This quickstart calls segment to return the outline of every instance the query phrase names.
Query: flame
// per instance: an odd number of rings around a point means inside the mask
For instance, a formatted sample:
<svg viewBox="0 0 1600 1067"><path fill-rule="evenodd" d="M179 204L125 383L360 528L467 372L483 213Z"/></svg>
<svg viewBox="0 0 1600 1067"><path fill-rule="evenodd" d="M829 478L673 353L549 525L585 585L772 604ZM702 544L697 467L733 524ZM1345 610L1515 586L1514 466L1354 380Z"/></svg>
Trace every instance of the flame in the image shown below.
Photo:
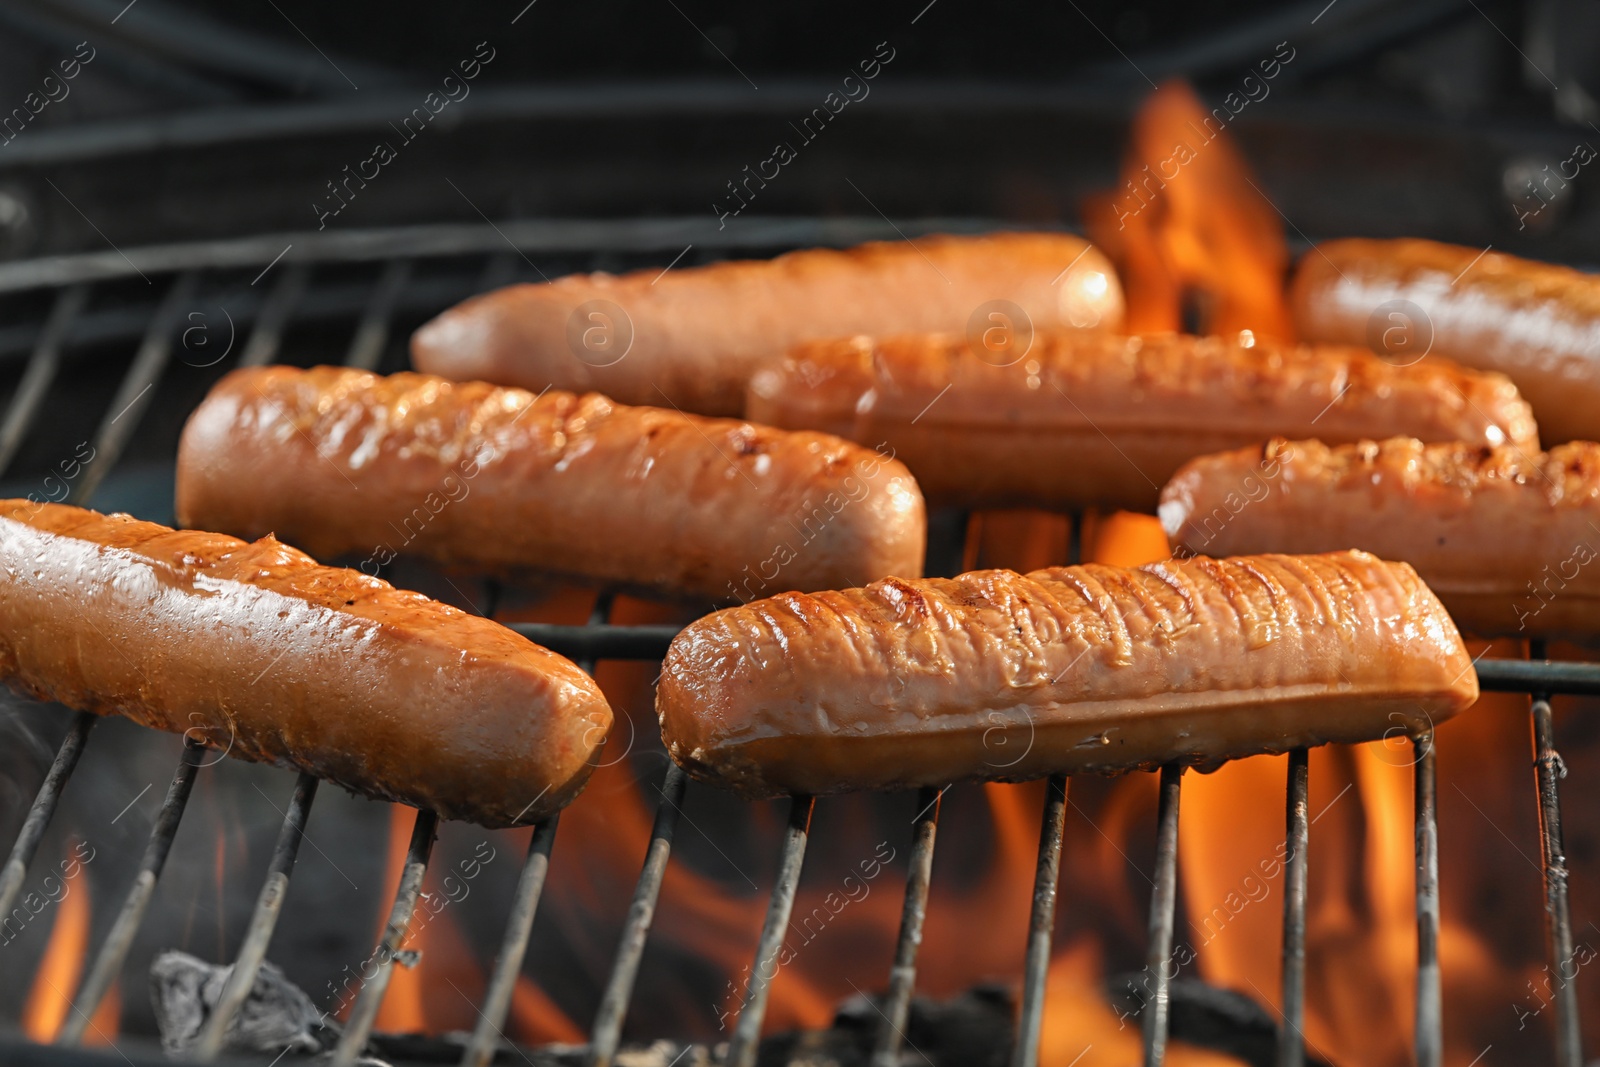
<svg viewBox="0 0 1600 1067"><path fill-rule="evenodd" d="M401 949L419 954L414 967L397 960L392 970L389 987L375 1023L376 1030L392 1033L470 1031L476 1026L488 979L482 955L470 944L462 925L462 911L475 888L473 884L487 865L475 866L471 878L441 862L442 843L438 843ZM585 1039L582 1030L527 975L519 975L514 987L509 1028L515 1039L535 1046L553 1042L575 1043ZM400 804L391 807L384 901L392 901L402 874L417 812ZM531 830L495 832L489 835L496 858L525 855ZM388 911L384 912L375 938L381 938Z"/></svg>
<svg viewBox="0 0 1600 1067"><path fill-rule="evenodd" d="M55 1039L73 1008L71 998L78 986L87 956L90 923L92 912L88 880L80 865L71 876L62 880L63 892L56 905L49 938L42 958L23 1008L21 1024L25 1036L39 1043L49 1043ZM119 984L113 984L92 1017L84 1039L85 1045L110 1045L119 1031L121 997ZM77 842L69 839L64 854L69 857L74 853Z"/></svg>
<svg viewBox="0 0 1600 1067"><path fill-rule="evenodd" d="M537 984L525 975L519 975L513 990L511 1009L511 1038L524 1044L539 1045L550 1043L580 1044L588 1037Z"/></svg>
<svg viewBox="0 0 1600 1067"><path fill-rule="evenodd" d="M403 1033L420 1031L426 1028L425 998L420 969L404 967L397 961L393 967L387 991L375 1023L375 1028L381 1031ZM416 817L416 811L401 805L391 805L385 888L379 900L392 903L404 871L410 836ZM389 915L386 905L380 913L374 944L382 939Z"/></svg>
<svg viewBox="0 0 1600 1067"><path fill-rule="evenodd" d="M1153 93L1134 120L1120 188L1089 199L1083 210L1090 238L1117 263L1127 298L1126 329L1131 333L1183 330L1185 301L1198 304L1199 332L1230 333L1246 329L1288 342L1295 338L1282 290L1289 258L1280 218L1224 129L1184 82L1168 82Z"/></svg>
<svg viewBox="0 0 1600 1067"><path fill-rule="evenodd" d="M1239 154L1185 85L1158 89L1135 121L1122 187L1086 207L1090 233L1121 267L1132 331L1177 330L1197 307L1205 328L1293 339L1281 286L1288 257L1280 221ZM1397 1067L1410 1061L1416 967L1412 819L1413 755L1408 740L1313 751L1305 1031L1310 1054L1333 1064ZM1526 766L1504 754L1527 750L1527 701L1491 695L1438 736L1442 937L1447 1063L1468 1067L1492 1045L1530 1062L1548 1049L1550 1012L1543 1012L1539 866L1515 842L1538 843ZM653 707L654 664L603 662L596 676L617 713L617 726L586 792L567 810L534 933L557 947L552 960L531 950L507 1027L520 1042L579 1042L609 970L650 836L664 767ZM786 805L749 805L702 786L690 787L628 1014L628 1035L724 1041L737 1014L767 906ZM1040 1062L1051 1067L1121 1065L1138 1061L1140 1020L1120 1017L1105 993L1108 972L1142 967L1156 803L1153 775L1072 781ZM1286 759L1259 757L1186 777L1179 839L1181 896L1177 941L1194 952L1180 973L1238 993L1279 1012ZM825 1027L844 998L883 989L898 931L913 801L847 795L819 800L783 964L771 982L766 1031ZM1045 789L1036 783L959 785L946 797L916 983L920 995L949 998L997 976L1014 984L1022 965ZM385 1031L467 1029L484 985L484 951L473 951L453 910L412 931L421 965L396 969L378 1026ZM963 566L1030 570L1066 561L1071 520L1034 511L990 511L971 516ZM1084 558L1125 566L1167 557L1166 539L1152 516L1088 515L1080 532ZM583 622L594 597L561 587L498 614L503 621ZM689 609L619 596L610 617L619 624L688 622ZM389 835L389 898L398 879L414 815L397 807ZM1238 1061L1174 1042L1168 1063L1204 1067ZM562 975L560 1004L533 976ZM1519 1037L1516 1006L1526 1002L1530 1033Z"/></svg>

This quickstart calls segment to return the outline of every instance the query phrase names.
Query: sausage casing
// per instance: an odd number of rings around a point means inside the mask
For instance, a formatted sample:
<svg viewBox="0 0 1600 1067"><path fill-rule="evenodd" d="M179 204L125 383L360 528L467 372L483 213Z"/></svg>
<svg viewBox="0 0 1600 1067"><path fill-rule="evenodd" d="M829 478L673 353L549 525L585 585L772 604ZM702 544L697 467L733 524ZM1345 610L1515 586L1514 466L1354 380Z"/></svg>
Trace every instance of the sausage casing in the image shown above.
<svg viewBox="0 0 1600 1067"><path fill-rule="evenodd" d="M869 243L846 251L813 248L768 260L723 262L681 270L575 275L550 282L509 287L468 300L421 327L411 341L416 369L460 380L478 379L533 389L595 390L628 404L673 406L707 415L740 416L749 376L762 361L780 356L802 338L925 330L968 331L1022 318L1034 328L1117 328L1123 316L1122 294L1114 270L1102 253L1074 235L1046 233L1003 233L979 237L937 236L910 241Z"/></svg>
<svg viewBox="0 0 1600 1067"><path fill-rule="evenodd" d="M1263 446L1199 458L1184 467L1164 489L1161 516L1176 553L1230 554L1268 551L1311 552L1357 547L1414 565L1464 631L1485 636L1594 638L1600 631L1600 443L1570 442L1543 453L1451 443L1426 445L1411 438L1330 447L1319 441L1272 441Z"/></svg>
<svg viewBox="0 0 1600 1067"><path fill-rule="evenodd" d="M1229 339L1168 334L1137 337L1040 332L1028 350L994 363L962 337L920 335L807 342L753 378L747 410L751 419L779 427L814 429L877 445L885 441L909 467L930 501L971 507L1114 508L1153 512L1161 484L1189 458L1282 434L1317 435L1340 441L1405 432L1430 440L1462 440L1537 448L1537 431L1527 404L1504 376L1461 369L1434 358L1413 366L1395 366L1353 347L1282 346L1242 335Z"/></svg>
<svg viewBox="0 0 1600 1067"><path fill-rule="evenodd" d="M253 543L70 507L11 500L0 502L0 676L30 695L102 714L119 713L146 726L185 734L241 758L300 769L368 795L433 809L443 816L499 827L543 818L570 801L585 783L612 722L612 710L594 682L571 662L499 625L351 570L326 567L270 537Z"/></svg>
<svg viewBox="0 0 1600 1067"><path fill-rule="evenodd" d="M357 553L368 574L400 553L491 569L534 569L711 600L748 600L784 589L826 588L921 573L925 536L924 503L911 475L894 459L838 438L689 415L666 409L624 407L598 395L542 394L408 373L385 377L349 369L274 367L236 370L219 382L186 425L178 456L177 511L181 524L253 538L272 532L324 558Z"/></svg>
<svg viewBox="0 0 1600 1067"><path fill-rule="evenodd" d="M1399 347L1506 374L1529 400L1546 444L1600 438L1600 278L1574 269L1530 261L1496 252L1417 239L1391 240L1345 239L1324 243L1304 254L1289 293L1298 331L1306 340L1369 345L1381 349Z"/></svg>
<svg viewBox="0 0 1600 1067"><path fill-rule="evenodd" d="M1353 742L1402 735L1442 721L1473 703L1479 690L1470 660L1448 615L1411 568L1355 552L1306 557L1274 556L1158 562L1130 570L1092 564L1033 572L975 571L953 579L885 580L862 589L782 596L718 612L687 627L672 644L656 694L662 733L672 757L696 776L754 795L807 794L943 784L960 779L1029 779L1053 773L1114 772L1179 760L1200 763L1327 742Z"/></svg>

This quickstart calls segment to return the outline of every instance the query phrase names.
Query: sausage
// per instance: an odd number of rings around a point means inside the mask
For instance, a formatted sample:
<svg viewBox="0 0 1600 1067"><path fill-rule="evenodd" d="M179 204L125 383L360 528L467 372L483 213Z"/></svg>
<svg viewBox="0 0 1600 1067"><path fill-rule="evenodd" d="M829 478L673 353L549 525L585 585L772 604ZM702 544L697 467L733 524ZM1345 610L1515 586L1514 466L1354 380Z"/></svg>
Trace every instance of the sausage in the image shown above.
<svg viewBox="0 0 1600 1067"><path fill-rule="evenodd" d="M1427 445L1404 437L1332 447L1318 441L1273 440L1262 446L1196 459L1179 471L1163 491L1160 515L1176 553L1320 552L1341 548L1360 548L1413 564L1463 630L1484 636L1592 638L1600 632L1600 490L1600 444L1573 441L1544 453L1452 443Z"/></svg>
<svg viewBox="0 0 1600 1067"><path fill-rule="evenodd" d="M750 389L748 417L775 426L825 431L876 446L885 442L912 471L931 503L983 508L1022 506L1069 510L1095 506L1153 512L1164 480L1191 457L1257 442L1277 433L1345 440L1407 432L1428 439L1537 446L1537 431L1527 405L1504 376L1463 370L1436 358L1410 367L1393 366L1364 351L1347 347L1281 346L1244 333L1228 338L1159 334L1132 337L1040 332L1029 347L996 360L961 337L922 335L809 342L756 374Z"/></svg>
<svg viewBox="0 0 1600 1067"><path fill-rule="evenodd" d="M612 712L596 684L571 662L495 623L350 570L325 567L303 553L268 537L253 543L65 506L9 499L0 503L0 675L27 695L104 715L118 713L148 727L182 733L236 757L299 769L361 793L496 827L536 821L560 809L582 789L612 722Z"/></svg>
<svg viewBox="0 0 1600 1067"><path fill-rule="evenodd" d="M859 589L810 595L791 593L709 615L680 632L669 651L657 691L657 712L670 756L695 776L755 796L940 785L967 778L1022 780L1054 773L1113 773L1178 760L1210 767L1226 759L1323 743L1366 741L1427 728L1470 706L1478 695L1477 679L1458 633L1437 600L1409 566L1351 552L1318 556L1267 556L1158 562L1131 569L1094 565L1045 569L1025 576L1002 570L974 571L952 579L884 580Z"/></svg>
<svg viewBox="0 0 1600 1067"><path fill-rule="evenodd" d="M1531 261L1500 253L1422 240L1346 240L1321 243L1301 258L1289 294L1297 329L1305 340L1369 345L1407 359L1440 356L1468 366L1505 373L1529 400L1547 445L1571 440L1600 438L1600 278L1569 268Z"/></svg>
<svg viewBox="0 0 1600 1067"><path fill-rule="evenodd" d="M750 374L763 360L778 357L803 338L925 330L1119 327L1123 312L1122 293L1113 268L1101 252L1074 235L1045 233L1004 233L981 237L935 236L912 242L871 243L845 251L817 249L794 252L772 260L725 262L681 270L568 276L549 283L513 286L470 299L419 328L411 341L415 368L459 380L479 379L533 389L595 390L628 404L673 406L707 415L740 416Z"/></svg>
<svg viewBox="0 0 1600 1067"><path fill-rule="evenodd" d="M179 442L177 511L181 524L255 538L271 531L323 558L359 553L361 569L371 574L400 553L496 571L539 570L706 600L748 600L777 591L860 584L884 576L918 577L924 560L926 518L921 494L904 466L892 458L824 434L786 432L732 420L715 420L664 409L624 407L598 395L524 391L408 373L384 377L351 369L272 367L236 370L220 381L191 417Z"/></svg>

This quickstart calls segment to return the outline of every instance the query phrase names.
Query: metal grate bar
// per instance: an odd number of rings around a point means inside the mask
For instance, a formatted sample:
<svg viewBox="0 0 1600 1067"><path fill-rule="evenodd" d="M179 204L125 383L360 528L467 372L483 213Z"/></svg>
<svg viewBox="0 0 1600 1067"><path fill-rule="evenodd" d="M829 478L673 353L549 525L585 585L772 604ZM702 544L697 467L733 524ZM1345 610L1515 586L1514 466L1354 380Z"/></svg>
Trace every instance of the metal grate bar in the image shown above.
<svg viewBox="0 0 1600 1067"><path fill-rule="evenodd" d="M1143 1053L1145 1067L1159 1067L1164 1062L1169 1030L1169 964L1174 936L1177 889L1176 877L1181 780L1185 769L1182 764L1166 764L1160 771L1156 870L1149 922L1149 944L1147 954L1146 980L1154 985L1149 1000L1144 1006L1143 1031Z"/></svg>
<svg viewBox="0 0 1600 1067"><path fill-rule="evenodd" d="M1546 927L1555 1006L1556 1064L1560 1067L1582 1067L1583 1060L1568 894L1568 872L1564 846L1558 784L1567 771L1554 743L1552 710L1549 693L1533 692L1531 706L1531 723L1541 834ZM1545 652L1543 641L1530 642L1530 659L1543 659Z"/></svg>
<svg viewBox="0 0 1600 1067"><path fill-rule="evenodd" d="M0 426L0 472L9 467L36 415L58 371L65 332L86 306L90 285L81 282L59 292L30 356L29 362Z"/></svg>
<svg viewBox="0 0 1600 1067"><path fill-rule="evenodd" d="M361 986L349 1020L331 1058L331 1067L350 1067L364 1048L387 990L395 961L407 931L423 882L437 830L438 816L430 810L418 810L404 865L389 918L382 937L374 952L376 973Z"/></svg>
<svg viewBox="0 0 1600 1067"><path fill-rule="evenodd" d="M614 964L600 1002L593 1029L588 1063L590 1067L609 1067L620 1042L621 1031L667 867L676 827L687 788L687 775L679 765L670 761L661 788L662 800L658 806L644 863L626 919Z"/></svg>
<svg viewBox="0 0 1600 1067"><path fill-rule="evenodd" d="M260 968L281 910L311 807L318 787L318 779L303 771L299 776L272 854L267 877L258 896L256 906L237 957L220 995L198 1038L193 1054L200 1062L210 1062L221 1052L228 1027L250 993Z"/></svg>
<svg viewBox="0 0 1600 1067"><path fill-rule="evenodd" d="M374 288L345 359L346 366L372 371L378 367L389 335L390 321L401 293L410 278L412 260L398 257L389 261Z"/></svg>
<svg viewBox="0 0 1600 1067"><path fill-rule="evenodd" d="M87 501L118 459L153 398L154 387L170 357L173 331L182 309L193 301L199 274L190 269L177 277L151 319L143 340L113 400L105 421L100 424L94 443L94 455L68 497L70 503L81 504Z"/></svg>
<svg viewBox="0 0 1600 1067"><path fill-rule="evenodd" d="M872 1067L898 1067L900 1046L904 1038L915 981L916 957L921 943L931 880L931 869L943 788L924 787L917 796L918 812L913 821L913 836L900 931L872 1059Z"/></svg>
<svg viewBox="0 0 1600 1067"><path fill-rule="evenodd" d="M1481 688L1485 690L1524 693L1537 692L1578 695L1600 695L1600 663L1491 658L1477 660L1477 672Z"/></svg>
<svg viewBox="0 0 1600 1067"><path fill-rule="evenodd" d="M1285 894L1281 974L1282 1025L1278 1036L1277 1067L1303 1067L1305 1062L1304 1013L1309 822L1308 818L1309 764L1307 748L1298 748L1290 751L1286 797L1286 839Z"/></svg>
<svg viewBox="0 0 1600 1067"><path fill-rule="evenodd" d="M504 1038L502 1027L509 1010L548 872L551 852L558 827L559 813L534 826L525 863L516 887L508 924L472 1038L460 1061L462 1067L485 1067L492 1061Z"/></svg>
<svg viewBox="0 0 1600 1067"><path fill-rule="evenodd" d="M1414 1061L1417 1067L1440 1067L1442 1060L1442 1011L1441 980L1438 950L1440 915L1438 880L1438 848L1436 802L1436 754L1430 730L1414 738L1416 757L1414 786L1418 963Z"/></svg>
<svg viewBox="0 0 1600 1067"><path fill-rule="evenodd" d="M502 1028L509 1011L547 876L559 815L555 815L535 825L529 844L529 850L514 894L512 910L472 1038L460 1061L463 1066L483 1067L492 1060L504 1036ZM589 619L589 625L602 625L608 617L612 602L612 596L603 594L596 598ZM485 617L492 617L499 598L499 583L492 581L486 584ZM595 668L594 659L579 661L579 668L592 675Z"/></svg>
<svg viewBox="0 0 1600 1067"><path fill-rule="evenodd" d="M263 366L276 358L286 328L310 279L312 268L309 262L296 262L289 265L274 284L255 322L239 361L241 367Z"/></svg>
<svg viewBox="0 0 1600 1067"><path fill-rule="evenodd" d="M78 712L64 739L25 819L22 828L4 867L0 869L0 916L8 916L45 831L54 814L57 803L81 755L90 731L98 719L92 712Z"/></svg>
<svg viewBox="0 0 1600 1067"><path fill-rule="evenodd" d="M80 1043L96 1009L121 971L123 963L141 924L186 807L202 754L207 750L204 744L186 737L178 766L154 825L138 872L112 928L95 959L72 1004L72 1008L57 1039L57 1044L72 1047Z"/></svg>
<svg viewBox="0 0 1600 1067"><path fill-rule="evenodd" d="M1036 1067L1043 1016L1045 990L1054 929L1060 857L1064 833L1068 781L1065 775L1053 775L1048 780L1040 834L1040 841L1029 926L1017 1036L1011 1059L1011 1067Z"/></svg>
<svg viewBox="0 0 1600 1067"><path fill-rule="evenodd" d="M783 843L779 870L760 938L745 997L725 1061L727 1067L754 1067L771 981L775 976L802 869L815 799L809 796L792 797L789 821Z"/></svg>
<svg viewBox="0 0 1600 1067"><path fill-rule="evenodd" d="M638 660L662 660L672 641L681 630L682 626L669 624L650 624L600 627L538 623L507 623L508 627L523 636L576 661L587 659Z"/></svg>

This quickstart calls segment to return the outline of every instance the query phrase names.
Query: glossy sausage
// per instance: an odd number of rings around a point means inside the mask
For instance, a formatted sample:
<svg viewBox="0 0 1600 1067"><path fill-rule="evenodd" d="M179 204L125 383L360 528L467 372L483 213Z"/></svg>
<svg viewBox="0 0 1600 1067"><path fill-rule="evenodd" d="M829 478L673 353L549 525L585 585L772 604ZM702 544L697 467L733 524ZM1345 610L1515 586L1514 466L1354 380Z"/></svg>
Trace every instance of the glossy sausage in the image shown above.
<svg viewBox="0 0 1600 1067"><path fill-rule="evenodd" d="M612 722L612 712L596 684L571 662L502 626L350 570L330 568L269 537L253 543L64 506L9 500L0 503L0 676L26 694L101 714L118 713L146 726L185 734L234 756L303 770L363 794L432 809L444 816L502 827L544 818L570 801L585 783Z"/></svg>
<svg viewBox="0 0 1600 1067"><path fill-rule="evenodd" d="M1038 328L1117 328L1123 315L1122 291L1108 259L1077 236L1045 233L1004 233L981 237L935 236L908 242L871 243L845 251L817 249L794 252L771 260L725 262L680 270L567 276L550 283L517 285L468 300L421 327L411 341L415 368L460 380L478 379L533 389L595 390L628 404L671 406L707 415L740 416L750 375L761 362L781 355L803 338L923 330L986 331L997 323Z"/></svg>
<svg viewBox="0 0 1600 1067"><path fill-rule="evenodd" d="M1600 277L1568 268L1521 259L1501 253L1422 240L1346 240L1322 243L1303 256L1290 289L1297 330L1306 340L1369 345L1394 352L1399 359L1443 357L1472 367L1502 372L1513 380L1531 404L1546 444L1600 437Z"/></svg>
<svg viewBox="0 0 1600 1067"><path fill-rule="evenodd" d="M1594 638L1600 624L1600 444L1573 441L1544 454L1397 438L1335 447L1316 441L1274 440L1262 446L1197 459L1178 472L1164 491L1160 514L1176 553L1230 554L1268 551L1313 552L1356 547L1413 565L1465 631L1485 636Z"/></svg>
<svg viewBox="0 0 1600 1067"><path fill-rule="evenodd" d="M924 504L914 481L899 462L837 438L688 415L668 409L624 407L598 395L530 392L406 373L385 377L350 369L275 367L237 370L220 381L187 423L179 447L177 509L181 524L255 538L271 531L325 559L353 553L368 574L402 553L492 570L532 569L714 601L748 600L786 589L826 588L921 573L925 536Z"/></svg>
<svg viewBox="0 0 1600 1067"><path fill-rule="evenodd" d="M1341 441L1404 432L1430 439L1537 446L1537 432L1527 405L1503 376L1463 370L1438 359L1398 368L1354 347L1280 346L1242 334L1230 339L1163 334L1136 337L1040 332L1029 349L995 359L963 338L930 335L845 339L804 343L784 359L758 372L750 387L749 418L778 427L815 429L890 449L910 468L930 501L973 507L1025 506L1069 510L1094 506L1153 512L1161 486L1182 463L1197 455L1260 441L1275 434L1318 435Z"/></svg>
<svg viewBox="0 0 1600 1067"><path fill-rule="evenodd" d="M657 710L670 756L698 777L754 796L936 785L969 778L1022 780L1054 773L1111 773L1179 760L1207 766L1225 759L1328 742L1355 742L1400 735L1441 722L1473 703L1479 688L1468 656L1448 615L1411 568L1362 553L1164 561L1129 570L1098 565L1046 569L1024 576L998 569L918 582L887 580L859 589L810 595L789 594L715 613L687 627L672 644L657 691Z"/></svg>

